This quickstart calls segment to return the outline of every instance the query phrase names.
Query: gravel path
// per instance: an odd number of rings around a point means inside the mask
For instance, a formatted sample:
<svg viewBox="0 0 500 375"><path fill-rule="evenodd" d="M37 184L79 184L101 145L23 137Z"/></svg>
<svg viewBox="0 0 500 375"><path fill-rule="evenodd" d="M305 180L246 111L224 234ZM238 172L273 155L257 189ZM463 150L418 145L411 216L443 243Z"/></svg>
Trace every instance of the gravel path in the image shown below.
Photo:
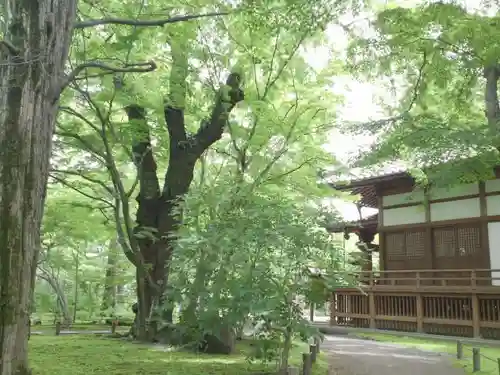
<svg viewBox="0 0 500 375"><path fill-rule="evenodd" d="M326 336L322 346L322 351L329 353L331 360L329 375L465 375L465 370L453 366L449 355L412 348L405 347L394 344L337 336Z"/></svg>

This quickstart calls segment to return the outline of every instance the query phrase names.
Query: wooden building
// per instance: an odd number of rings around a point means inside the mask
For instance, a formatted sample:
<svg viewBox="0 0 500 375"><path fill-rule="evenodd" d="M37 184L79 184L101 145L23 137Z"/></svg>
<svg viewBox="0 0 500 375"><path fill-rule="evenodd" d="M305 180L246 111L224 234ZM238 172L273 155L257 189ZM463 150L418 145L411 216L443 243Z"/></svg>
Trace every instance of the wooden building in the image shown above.
<svg viewBox="0 0 500 375"><path fill-rule="evenodd" d="M477 183L460 184L450 188L419 188L412 177L406 171L392 174L355 181L334 187L360 196L359 204L378 209L378 214L360 222L329 228L330 231L358 234L361 242L371 244L376 232L379 239L378 246L367 246L366 257L369 263L371 251L379 251L379 271L372 271L371 265L363 267L354 277L361 287L343 288L335 290L331 307L331 324L384 329L500 339L500 173L496 173L497 178Z"/></svg>

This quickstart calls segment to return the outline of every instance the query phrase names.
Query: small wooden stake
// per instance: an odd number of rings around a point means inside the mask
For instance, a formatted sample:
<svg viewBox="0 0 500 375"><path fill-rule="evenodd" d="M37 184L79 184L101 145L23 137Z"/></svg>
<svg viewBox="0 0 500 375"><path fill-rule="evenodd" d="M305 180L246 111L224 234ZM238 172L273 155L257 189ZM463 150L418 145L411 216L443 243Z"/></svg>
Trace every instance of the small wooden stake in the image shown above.
<svg viewBox="0 0 500 375"><path fill-rule="evenodd" d="M315 337L314 340L314 342L316 346L316 352L319 353L320 353L320 345L321 341L319 337Z"/></svg>
<svg viewBox="0 0 500 375"><path fill-rule="evenodd" d="M117 325L117 321L115 320L112 321L111 329L111 333L114 334L115 334Z"/></svg>
<svg viewBox="0 0 500 375"><path fill-rule="evenodd" d="M459 360L463 359L463 345L461 341L457 341L457 359Z"/></svg>
<svg viewBox="0 0 500 375"><path fill-rule="evenodd" d="M317 349L316 345L312 344L311 346L310 344L311 363L314 364L316 362L317 354Z"/></svg>
<svg viewBox="0 0 500 375"><path fill-rule="evenodd" d="M55 334L56 336L60 335L61 329L61 324L58 320L58 322L56 322L55 330Z"/></svg>
<svg viewBox="0 0 500 375"><path fill-rule="evenodd" d="M311 353L303 353L302 356L303 363L302 364L302 375L311 375L312 371Z"/></svg>
<svg viewBox="0 0 500 375"><path fill-rule="evenodd" d="M473 348L472 352L473 354L473 368L472 372L477 372L481 370L481 362L480 349L478 348Z"/></svg>

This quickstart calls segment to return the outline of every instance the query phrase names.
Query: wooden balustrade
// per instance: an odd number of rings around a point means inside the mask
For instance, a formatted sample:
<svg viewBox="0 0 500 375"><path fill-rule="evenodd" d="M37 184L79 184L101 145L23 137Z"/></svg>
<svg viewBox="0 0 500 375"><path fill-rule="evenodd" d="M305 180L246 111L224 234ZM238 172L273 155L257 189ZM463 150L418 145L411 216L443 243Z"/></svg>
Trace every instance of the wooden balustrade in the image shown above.
<svg viewBox="0 0 500 375"><path fill-rule="evenodd" d="M341 272L336 273L337 278L345 280L346 284L351 286L359 284L364 287L369 286L395 286L408 288L409 287L414 288L440 286L462 287L495 286L500 287L500 269L463 269L435 270L402 270L380 271L358 271L341 273Z"/></svg>
<svg viewBox="0 0 500 375"><path fill-rule="evenodd" d="M500 339L500 270L424 270L406 271L384 271L366 272L362 271L355 273L338 275L338 279L343 279L349 286L337 288L333 294L331 306L331 317L330 324L335 325L353 326L360 328L373 328L413 332L420 332L459 336Z"/></svg>

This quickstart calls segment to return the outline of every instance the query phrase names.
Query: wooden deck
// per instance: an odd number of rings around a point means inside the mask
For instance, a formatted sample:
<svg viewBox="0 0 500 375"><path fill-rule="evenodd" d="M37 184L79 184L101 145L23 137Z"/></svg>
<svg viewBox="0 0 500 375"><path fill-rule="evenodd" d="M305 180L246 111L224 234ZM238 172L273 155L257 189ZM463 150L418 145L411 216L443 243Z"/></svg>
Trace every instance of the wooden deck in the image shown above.
<svg viewBox="0 0 500 375"><path fill-rule="evenodd" d="M487 339L500 339L500 270L425 270L411 271L398 271L371 272L365 271L348 274L337 274L338 278L357 287L340 287L334 292L330 307L330 324L360 328L382 329L468 337L481 337Z"/></svg>

